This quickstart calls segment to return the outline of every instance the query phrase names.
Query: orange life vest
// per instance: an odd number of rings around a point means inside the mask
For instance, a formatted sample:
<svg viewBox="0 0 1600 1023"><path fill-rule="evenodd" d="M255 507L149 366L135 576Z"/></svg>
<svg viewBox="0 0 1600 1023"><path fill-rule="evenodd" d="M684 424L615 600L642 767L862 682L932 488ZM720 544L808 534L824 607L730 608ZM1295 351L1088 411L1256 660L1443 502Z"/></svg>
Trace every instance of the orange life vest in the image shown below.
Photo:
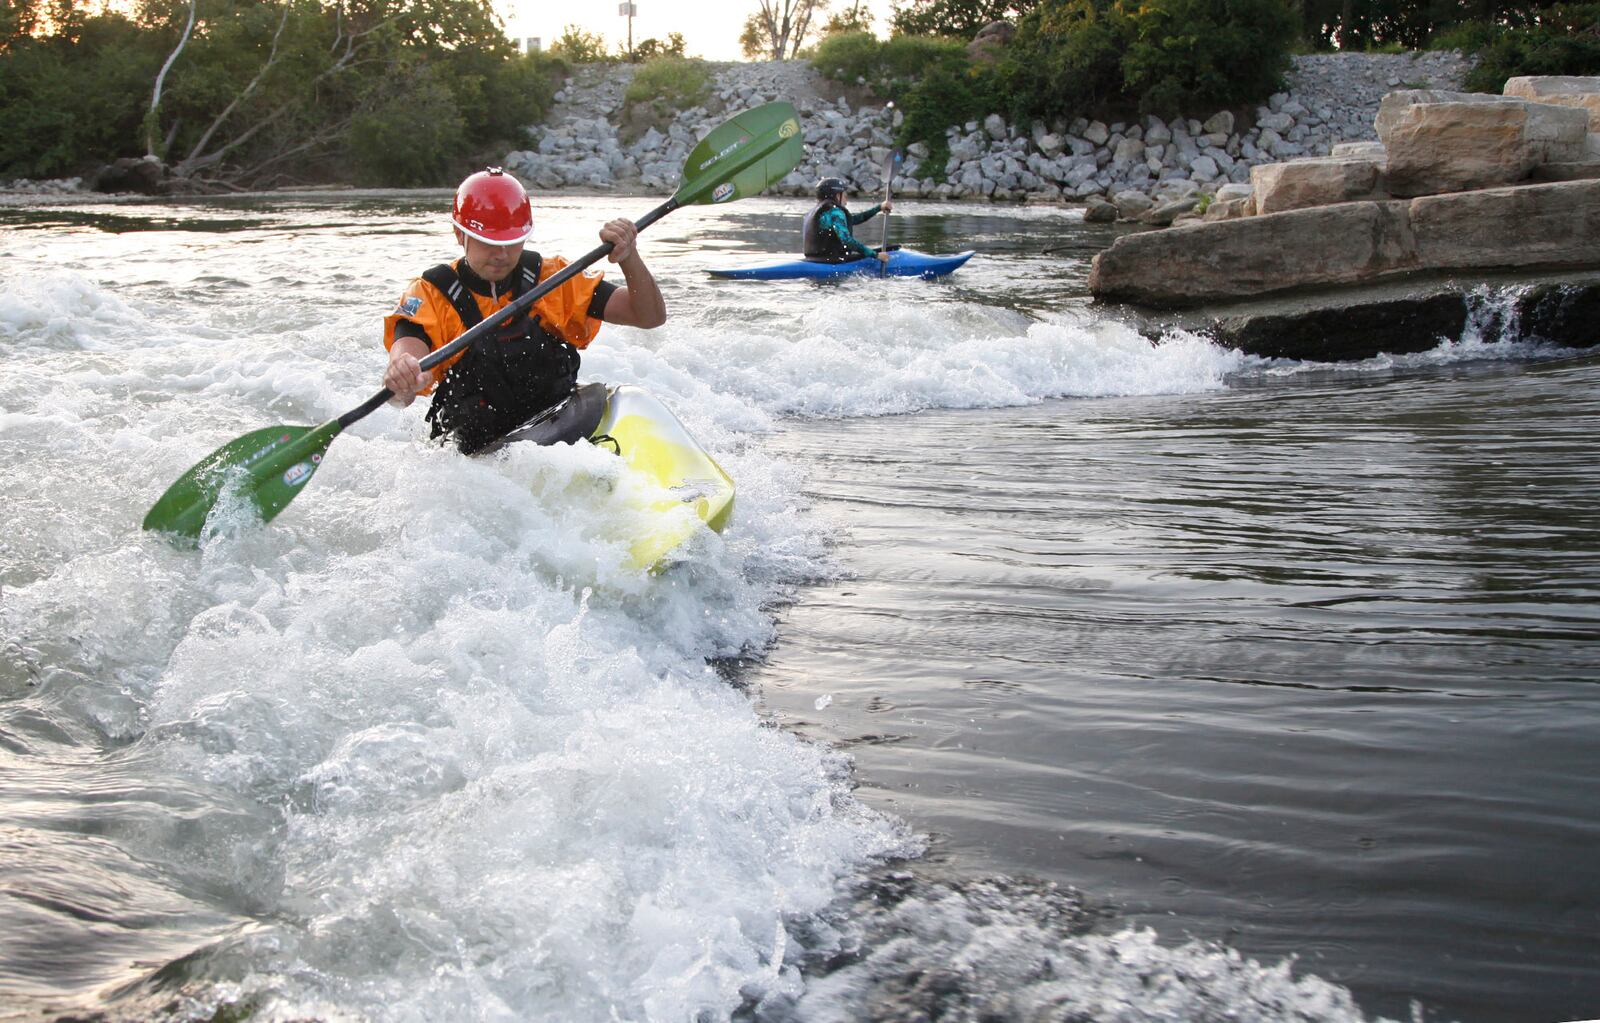
<svg viewBox="0 0 1600 1023"><path fill-rule="evenodd" d="M579 349L585 348L597 333L602 321L588 316L588 309L603 275L601 270L589 270L572 278L535 303L527 313L547 330ZM403 319L415 324L427 334L430 350L439 348L460 336L467 329L450 298L422 276L410 283L394 310L384 319L384 344L387 351L394 345L396 324ZM536 254L525 254L524 263L515 273L524 273L530 255L537 267L535 284L566 267L567 261L559 256L541 257ZM504 293L491 297L468 291L484 318L507 305L515 297L509 287ZM465 353L457 354L431 370L434 384L442 382L448 369ZM458 259L449 264L459 275L462 261ZM485 339L482 343L494 343L493 339Z"/></svg>
<svg viewBox="0 0 1600 1023"><path fill-rule="evenodd" d="M578 349L587 346L601 323L589 314L603 280L597 271L575 277L435 368L427 392L433 395L427 415L434 437L450 436L466 454L481 450L572 394L580 364ZM499 284L487 284L460 260L431 268L411 284L394 312L385 318L385 345L393 348L401 321L424 332L431 351L449 343L567 265L561 258L543 261L537 253L524 252L510 278ZM467 286L469 280L494 292L485 296Z"/></svg>

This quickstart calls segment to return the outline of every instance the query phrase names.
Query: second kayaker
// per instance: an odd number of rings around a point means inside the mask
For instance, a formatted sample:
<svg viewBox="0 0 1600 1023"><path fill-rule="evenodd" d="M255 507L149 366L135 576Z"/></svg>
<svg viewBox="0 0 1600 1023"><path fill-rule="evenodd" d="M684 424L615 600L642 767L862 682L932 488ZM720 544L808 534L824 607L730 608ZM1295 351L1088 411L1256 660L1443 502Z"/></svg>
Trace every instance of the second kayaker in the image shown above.
<svg viewBox="0 0 1600 1023"><path fill-rule="evenodd" d="M887 250L880 251L867 246L852 235L851 228L866 222L881 212L886 213L892 210L892 199L858 213L852 213L847 209L848 185L842 178L826 177L819 181L816 192L819 203L806 217L803 227L803 255L808 262L841 263L861 259L877 259L885 262L890 258Z"/></svg>

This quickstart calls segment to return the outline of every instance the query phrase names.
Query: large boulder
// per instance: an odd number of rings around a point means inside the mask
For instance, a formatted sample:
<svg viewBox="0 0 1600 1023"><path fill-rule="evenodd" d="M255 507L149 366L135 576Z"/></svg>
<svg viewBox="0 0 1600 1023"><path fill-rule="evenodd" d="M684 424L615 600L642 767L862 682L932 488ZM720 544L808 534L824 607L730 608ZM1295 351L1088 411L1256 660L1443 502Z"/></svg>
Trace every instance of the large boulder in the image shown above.
<svg viewBox="0 0 1600 1023"><path fill-rule="evenodd" d="M1134 189L1127 189L1116 193L1112 199L1118 210L1120 219L1131 220L1139 217L1154 207L1154 200L1144 192Z"/></svg>
<svg viewBox="0 0 1600 1023"><path fill-rule="evenodd" d="M1346 285L1414 266L1416 261L1405 202L1354 202L1276 214L1181 226L1164 231L1125 235L1094 258L1088 286L1096 298L1167 308L1253 297L1297 288Z"/></svg>
<svg viewBox="0 0 1600 1023"><path fill-rule="evenodd" d="M1123 236L1095 258L1088 283L1095 297L1165 309L1254 298L1301 289L1366 285L1418 271L1443 272L1529 270L1588 270L1600 265L1600 179L1423 196L1407 201L1352 202Z"/></svg>
<svg viewBox="0 0 1600 1023"><path fill-rule="evenodd" d="M1387 159L1387 154L1381 142L1375 141L1340 142L1332 145L1329 156L1337 157L1343 156L1352 157L1361 157L1372 161L1379 166L1380 170L1385 166Z"/></svg>
<svg viewBox="0 0 1600 1023"><path fill-rule="evenodd" d="M1411 201L1409 212L1418 260L1426 267L1445 269L1469 268L1588 267L1600 265L1600 181L1588 180L1482 190L1455 194L1420 197Z"/></svg>
<svg viewBox="0 0 1600 1023"><path fill-rule="evenodd" d="M91 176L90 188L95 191L107 193L125 193L129 192L147 195L165 194L171 176L169 168L155 155L137 158L121 158L101 168Z"/></svg>
<svg viewBox="0 0 1600 1023"><path fill-rule="evenodd" d="M1238 198L1221 199L1219 190L1219 198L1209 204L1202 215L1202 219L1208 222L1236 219L1255 215L1254 196L1246 196Z"/></svg>
<svg viewBox="0 0 1600 1023"><path fill-rule="evenodd" d="M1382 101L1376 123L1387 157L1388 188L1395 196L1416 196L1506 185L1525 179L1539 164L1583 159L1589 118L1585 110L1506 97L1470 94L1471 100L1408 101L1417 97L1438 95L1415 90L1390 94Z"/></svg>
<svg viewBox="0 0 1600 1023"><path fill-rule="evenodd" d="M1380 102L1374 121L1374 129L1381 140L1398 119L1412 106L1446 103L1504 103L1504 97L1485 93L1473 93L1424 89L1404 89L1387 92Z"/></svg>
<svg viewBox="0 0 1600 1023"><path fill-rule="evenodd" d="M1318 303L1309 308L1234 315L1219 319L1207 333L1222 346L1264 357L1334 361L1364 359L1387 353L1391 355L1426 351L1436 348L1441 337L1460 338L1469 316L1464 296L1452 292L1424 296Z"/></svg>
<svg viewBox="0 0 1600 1023"><path fill-rule="evenodd" d="M1588 114L1590 132L1600 133L1600 77L1558 76L1527 76L1509 78L1503 89L1504 95L1543 103L1583 108Z"/></svg>
<svg viewBox="0 0 1600 1023"><path fill-rule="evenodd" d="M1328 157L1295 160L1283 163L1259 165L1251 168L1250 178L1257 213L1266 214L1380 197L1380 166L1364 157Z"/></svg>

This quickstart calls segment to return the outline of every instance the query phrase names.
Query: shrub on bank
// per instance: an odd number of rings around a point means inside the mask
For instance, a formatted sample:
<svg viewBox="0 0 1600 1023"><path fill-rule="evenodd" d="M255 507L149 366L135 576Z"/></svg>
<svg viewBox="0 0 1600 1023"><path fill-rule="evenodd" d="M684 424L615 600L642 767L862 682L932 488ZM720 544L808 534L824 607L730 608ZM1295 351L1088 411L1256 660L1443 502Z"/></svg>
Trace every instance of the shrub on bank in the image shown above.
<svg viewBox="0 0 1600 1023"><path fill-rule="evenodd" d="M1465 80L1469 90L1500 93L1509 77L1537 75L1600 75L1600 3L1557 4L1538 12L1527 25L1513 27L1487 22L1469 22L1434 38L1433 47L1457 49L1477 55L1479 62Z"/></svg>
<svg viewBox="0 0 1600 1023"><path fill-rule="evenodd" d="M1140 0L1038 0L1018 19L1015 35L992 59L971 59L963 42L938 37L898 36L881 43L865 32L836 35L822 41L812 62L819 72L837 80L866 83L895 101L906 114L901 142L922 141L942 150L946 126L994 113L1045 120L1066 119L1094 112L1141 112L1167 116L1259 101L1281 88L1298 25L1285 0Z"/></svg>
<svg viewBox="0 0 1600 1023"><path fill-rule="evenodd" d="M823 39L816 47L811 60L812 66L823 76L842 82L880 82L883 63L880 56L885 47L871 32L859 31L831 35Z"/></svg>
<svg viewBox="0 0 1600 1023"><path fill-rule="evenodd" d="M1296 37L1296 20L1283 0L1232 0L1222 5L1210 0L1146 0L1127 17L1129 42L1121 61L1124 96L1135 100L1141 112L1170 115L1188 110L1211 110L1262 99L1279 89L1289 65L1289 50Z"/></svg>
<svg viewBox="0 0 1600 1023"><path fill-rule="evenodd" d="M357 184L384 187L424 186L448 178L454 156L462 151L466 140L466 126L451 89L431 65L419 63L391 79L391 87L376 96L376 102L354 117L347 139L347 156ZM395 139L405 138L404 154L396 152Z"/></svg>
<svg viewBox="0 0 1600 1023"><path fill-rule="evenodd" d="M969 60L963 42L934 36L896 36L884 42L865 31L836 34L823 39L811 61L820 74L838 81L869 85L876 92L894 101L905 117L900 132L901 142L924 141L931 149L930 162L942 162L947 153L946 126L987 115L1006 103L998 74L992 66Z"/></svg>
<svg viewBox="0 0 1600 1023"><path fill-rule="evenodd" d="M612 59L606 48L604 38L597 34L588 32L573 24L564 26L562 34L550 47L550 52L561 59L573 64L580 64L606 62Z"/></svg>
<svg viewBox="0 0 1600 1023"><path fill-rule="evenodd" d="M60 177L83 172L95 161L105 162L136 140L152 82L163 58L159 42L117 13L90 18L75 26L74 35L37 36L21 35L6 42L0 64L0 179Z"/></svg>
<svg viewBox="0 0 1600 1023"><path fill-rule="evenodd" d="M698 59L673 56L662 56L649 60L640 66L624 94L624 105L645 102L656 102L676 110L683 110L703 103L709 98L711 91L711 79L704 62Z"/></svg>
<svg viewBox="0 0 1600 1023"><path fill-rule="evenodd" d="M869 32L859 31L827 36L817 47L811 63L821 74L842 82L868 83L900 92L935 66L957 62L969 65L964 44L956 40L929 36L896 36L881 42Z"/></svg>

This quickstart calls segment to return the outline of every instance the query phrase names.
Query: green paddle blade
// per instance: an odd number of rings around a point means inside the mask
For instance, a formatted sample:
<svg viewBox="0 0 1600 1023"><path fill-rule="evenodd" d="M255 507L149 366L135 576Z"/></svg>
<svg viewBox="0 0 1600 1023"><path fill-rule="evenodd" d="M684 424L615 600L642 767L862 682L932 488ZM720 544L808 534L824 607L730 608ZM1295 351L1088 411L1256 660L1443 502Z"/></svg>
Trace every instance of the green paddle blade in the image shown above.
<svg viewBox="0 0 1600 1023"><path fill-rule="evenodd" d="M262 522L270 520L295 498L320 465L325 451L343 427L337 419L317 427L271 426L237 438L203 458L168 489L145 516L143 528L198 540L212 510L221 502L228 509L250 507Z"/></svg>
<svg viewBox="0 0 1600 1023"><path fill-rule="evenodd" d="M803 140L798 116L793 106L786 102L772 102L738 114L706 135L690 153L683 170L683 183L673 197L678 205L724 203L757 194L792 171L804 159Z"/></svg>

